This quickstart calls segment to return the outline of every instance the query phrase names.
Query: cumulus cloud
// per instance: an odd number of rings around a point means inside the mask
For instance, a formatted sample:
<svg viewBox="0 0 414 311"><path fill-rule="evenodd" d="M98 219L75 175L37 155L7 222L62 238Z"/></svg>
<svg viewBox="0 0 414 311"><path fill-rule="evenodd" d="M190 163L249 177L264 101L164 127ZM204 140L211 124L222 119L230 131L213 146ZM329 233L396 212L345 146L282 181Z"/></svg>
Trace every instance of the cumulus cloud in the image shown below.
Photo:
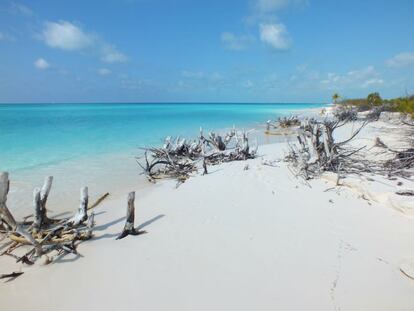
<svg viewBox="0 0 414 311"><path fill-rule="evenodd" d="M285 25L281 23L275 23L271 24L260 24L260 40L268 45L272 48L276 50L286 50L290 48L291 41L287 32Z"/></svg>
<svg viewBox="0 0 414 311"><path fill-rule="evenodd" d="M384 80L379 78L372 78L374 79L370 79L366 81L361 85L366 88L367 87L373 86L376 85L382 85L384 82Z"/></svg>
<svg viewBox="0 0 414 311"><path fill-rule="evenodd" d="M128 59L126 55L122 53L113 46L111 45L104 44L101 48L101 55L102 53L101 60L104 62L111 63L122 62L126 62Z"/></svg>
<svg viewBox="0 0 414 311"><path fill-rule="evenodd" d="M57 48L65 50L81 50L89 47L94 44L94 39L92 35L86 33L79 27L69 22L65 21L60 21L58 22L46 22L42 35L44 42L49 46L53 48Z"/></svg>
<svg viewBox="0 0 414 311"><path fill-rule="evenodd" d="M221 35L221 41L223 45L226 49L233 50L243 50L247 48L251 43L255 41L255 37L248 35L242 35L238 36L232 33L228 32L223 32Z"/></svg>
<svg viewBox="0 0 414 311"><path fill-rule="evenodd" d="M104 41L97 36L93 34L85 32L80 26L70 22L61 20L57 22L46 22L42 33L40 37L49 47L69 51L80 51L87 50L99 54L102 61L107 63L126 62L128 59L126 55L121 52L114 46Z"/></svg>
<svg viewBox="0 0 414 311"><path fill-rule="evenodd" d="M44 70L48 69L50 66L50 64L43 58L38 58L34 63L34 65L37 69Z"/></svg>
<svg viewBox="0 0 414 311"><path fill-rule="evenodd" d="M390 67L404 67L414 65L414 52L404 52L396 55L387 61L387 65Z"/></svg>
<svg viewBox="0 0 414 311"><path fill-rule="evenodd" d="M373 66L368 66L361 69L349 71L344 74L328 73L326 78L320 81L322 85L326 86L329 89L342 88L346 87L357 88L366 88L380 85L384 83L384 80L380 76Z"/></svg>
<svg viewBox="0 0 414 311"><path fill-rule="evenodd" d="M111 70L110 70L106 68L101 68L98 70L98 74L104 76L106 76L111 74Z"/></svg>

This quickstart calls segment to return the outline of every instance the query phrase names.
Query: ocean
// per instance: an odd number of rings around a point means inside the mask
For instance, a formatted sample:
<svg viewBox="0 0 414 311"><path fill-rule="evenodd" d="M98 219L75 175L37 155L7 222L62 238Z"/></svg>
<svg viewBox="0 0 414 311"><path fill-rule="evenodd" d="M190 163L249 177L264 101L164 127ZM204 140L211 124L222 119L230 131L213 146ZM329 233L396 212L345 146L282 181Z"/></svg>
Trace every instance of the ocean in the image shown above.
<svg viewBox="0 0 414 311"><path fill-rule="evenodd" d="M300 113L312 108L321 108L324 104L201 104L136 104L114 103L112 104L0 104L0 170L9 172L12 179L29 192L28 199L33 185L41 186L44 176L54 175L57 183L67 191L78 188L82 185L89 185L101 192L117 184L119 189L123 185L132 185L140 173L134 157L140 152L139 147L154 145L161 145L167 135L175 136L196 137L201 126L205 132L233 127L249 129L281 116Z"/></svg>

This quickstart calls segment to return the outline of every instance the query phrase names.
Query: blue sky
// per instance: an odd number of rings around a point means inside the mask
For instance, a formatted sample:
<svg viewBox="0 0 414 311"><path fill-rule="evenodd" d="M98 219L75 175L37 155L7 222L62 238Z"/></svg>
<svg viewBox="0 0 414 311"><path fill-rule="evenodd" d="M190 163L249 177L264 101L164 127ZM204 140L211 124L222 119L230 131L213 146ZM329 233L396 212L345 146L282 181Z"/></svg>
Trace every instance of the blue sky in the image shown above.
<svg viewBox="0 0 414 311"><path fill-rule="evenodd" d="M410 0L237 0L209 0L103 0L99 1L61 0L18 1L0 0L0 102L289 102L327 102L335 91L346 98L366 96L369 92L378 91L386 98L414 92L414 1Z"/></svg>

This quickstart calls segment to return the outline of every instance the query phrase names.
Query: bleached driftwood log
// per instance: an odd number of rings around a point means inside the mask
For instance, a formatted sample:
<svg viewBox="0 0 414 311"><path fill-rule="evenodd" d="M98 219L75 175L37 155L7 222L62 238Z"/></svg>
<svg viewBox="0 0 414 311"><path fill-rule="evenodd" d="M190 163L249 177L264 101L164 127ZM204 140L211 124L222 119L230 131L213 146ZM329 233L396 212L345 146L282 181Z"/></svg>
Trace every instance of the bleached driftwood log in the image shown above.
<svg viewBox="0 0 414 311"><path fill-rule="evenodd" d="M30 233L17 223L8 208L6 204L10 184L8 174L7 172L0 172L0 216L4 229L8 232L13 232L19 235L29 243L33 245L36 253L39 257L41 255L42 251L40 246Z"/></svg>
<svg viewBox="0 0 414 311"><path fill-rule="evenodd" d="M46 205L47 201L52 185L53 180L53 176L46 177L43 185L41 189L37 188L34 189L33 195L34 217L34 221L33 225L36 230L38 230L45 226L46 226L56 221L48 218Z"/></svg>
<svg viewBox="0 0 414 311"><path fill-rule="evenodd" d="M225 162L246 160L254 158L256 156L258 145L256 140L255 148L251 148L248 136L249 132L243 131L239 132L234 128L223 136L213 132L209 133L208 137L204 136L202 128L200 128L200 133L198 139L191 141L177 137L174 141L170 136L166 138L163 147L159 148L144 148L144 163L137 161L150 181L163 178L176 178L179 183L184 181L189 178L190 174L201 169L206 173L206 165L216 165Z"/></svg>
<svg viewBox="0 0 414 311"><path fill-rule="evenodd" d="M127 208L126 221L123 230L118 236L116 240L122 239L127 236L130 235L137 235L142 234L147 232L145 231L139 231L138 229L134 228L135 214L135 204L134 206L135 198L135 192L130 192L128 195L128 201Z"/></svg>
<svg viewBox="0 0 414 311"><path fill-rule="evenodd" d="M367 123L363 122L357 130L355 130L347 140L339 142L335 141L334 136L334 131L351 120L340 121L339 119L319 121L313 119L304 121L301 127L302 130L297 137L299 144L290 145L290 151L285 160L291 163L296 171L296 174L307 180L317 176L326 171L334 172L338 174L343 173L357 173L364 169L364 163L359 159L351 157L362 149L353 148L347 144L362 130Z"/></svg>
<svg viewBox="0 0 414 311"><path fill-rule="evenodd" d="M87 214L88 206L88 187L81 188L81 196L80 205L76 214L72 217L68 219L49 219L47 215L46 202L51 189L53 178L47 177L41 189L35 188L33 192L34 220L30 221L17 222L8 208L6 203L10 184L7 172L0 172L0 232L5 234L5 238L9 239L9 245L0 255L6 255L15 258L16 262L20 262L31 265L42 256L46 257L46 263L52 262L55 257L70 253L77 254L76 246L82 241L90 239L93 235L94 223L94 212L89 218ZM13 253L15 249L25 246L30 248L23 256L19 256ZM105 194L94 203L91 207L96 207L109 194ZM52 253L51 257L48 256Z"/></svg>

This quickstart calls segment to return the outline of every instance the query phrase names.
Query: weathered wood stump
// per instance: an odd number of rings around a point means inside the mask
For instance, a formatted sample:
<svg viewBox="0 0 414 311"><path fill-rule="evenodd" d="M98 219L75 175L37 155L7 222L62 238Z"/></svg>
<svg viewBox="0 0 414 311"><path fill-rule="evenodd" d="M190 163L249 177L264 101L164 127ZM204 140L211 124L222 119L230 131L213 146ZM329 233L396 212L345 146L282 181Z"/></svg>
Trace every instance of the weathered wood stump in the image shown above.
<svg viewBox="0 0 414 311"><path fill-rule="evenodd" d="M10 230L15 230L17 226L17 224L14 218L7 207L6 203L9 190L9 177L7 172L0 172L0 216L1 224L5 229Z"/></svg>
<svg viewBox="0 0 414 311"><path fill-rule="evenodd" d="M72 226L77 226L81 224L88 219L87 211L88 209L88 187L82 187L80 191L80 205L78 210L76 214L70 219L66 222Z"/></svg>
<svg viewBox="0 0 414 311"><path fill-rule="evenodd" d="M138 235L146 233L146 231L140 231L135 228L134 229L135 212L135 208L134 204L135 198L135 192L130 192L128 195L127 213L126 220L123 230L118 236L116 240L122 239L129 235Z"/></svg>

